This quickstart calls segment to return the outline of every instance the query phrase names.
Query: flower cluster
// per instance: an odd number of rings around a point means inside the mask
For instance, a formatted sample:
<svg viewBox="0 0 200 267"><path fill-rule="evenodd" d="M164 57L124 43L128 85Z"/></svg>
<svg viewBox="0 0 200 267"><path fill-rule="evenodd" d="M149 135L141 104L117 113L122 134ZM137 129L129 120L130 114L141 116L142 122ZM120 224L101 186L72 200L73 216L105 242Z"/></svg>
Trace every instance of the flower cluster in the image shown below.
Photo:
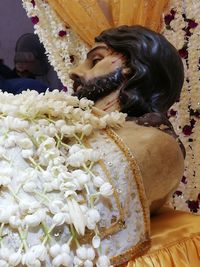
<svg viewBox="0 0 200 267"><path fill-rule="evenodd" d="M199 143L199 134L198 134L200 126L199 115L200 100L199 89L200 84L199 77L199 70L200 72L199 63L200 54L197 43L198 44L200 40L199 30L200 24L200 19L199 12L200 4L198 0L192 1L187 0L185 1L172 1L171 6L171 10L165 17L165 27L163 31L164 34L173 45L178 49L179 53L182 58L185 70L185 81L180 99L169 112L169 117L186 149L185 169L185 173L181 183L172 200L172 205L176 208L194 212L198 212L199 206L199 182L198 178L200 174L199 161L200 156Z"/></svg>
<svg viewBox="0 0 200 267"><path fill-rule="evenodd" d="M79 101L77 97L73 97L55 90L44 94L39 94L34 91L27 91L15 96L11 94L0 92L0 166L1 170L0 179L1 192L0 201L0 266L16 266L20 263L29 267L40 266L47 261L51 262L51 266L91 266L95 263L99 266L110 266L110 261L106 255L101 255L101 241L98 226L101 219L100 212L95 204L99 199L112 197L114 189L111 184L92 169L101 158L101 154L85 146L85 139L96 130L105 128L109 126L118 126L123 123L125 118L124 114L114 113L96 117L92 112L93 103L85 98ZM90 231L93 236L91 243L80 244L79 237L84 236L86 231ZM62 236L56 241L52 232L57 231L60 227L64 229L63 234L68 241L63 243ZM10 235L15 235L15 245L10 240Z"/></svg>

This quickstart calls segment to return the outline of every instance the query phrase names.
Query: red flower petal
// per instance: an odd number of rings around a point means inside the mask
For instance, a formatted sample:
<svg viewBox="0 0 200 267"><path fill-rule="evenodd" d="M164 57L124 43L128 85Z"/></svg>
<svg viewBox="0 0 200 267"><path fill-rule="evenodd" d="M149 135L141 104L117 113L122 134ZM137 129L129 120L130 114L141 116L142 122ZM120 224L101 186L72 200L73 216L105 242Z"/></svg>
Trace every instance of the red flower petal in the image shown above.
<svg viewBox="0 0 200 267"><path fill-rule="evenodd" d="M194 200L187 200L186 203L188 204L188 208L189 208L191 212L197 213L199 208L199 202Z"/></svg>
<svg viewBox="0 0 200 267"><path fill-rule="evenodd" d="M31 1L31 2L33 6L34 8L36 4L34 0Z"/></svg>
<svg viewBox="0 0 200 267"><path fill-rule="evenodd" d="M62 30L60 31L59 31L58 35L61 37L66 36L67 32L63 30Z"/></svg>
<svg viewBox="0 0 200 267"><path fill-rule="evenodd" d="M178 50L180 56L185 59L188 58L188 52L186 47L181 48L183 49Z"/></svg>
<svg viewBox="0 0 200 267"><path fill-rule="evenodd" d="M191 135L192 133L192 127L189 125L185 125L182 130L183 133L187 136Z"/></svg>
<svg viewBox="0 0 200 267"><path fill-rule="evenodd" d="M31 17L31 20L33 24L37 24L39 21L39 20L38 16L35 16Z"/></svg>

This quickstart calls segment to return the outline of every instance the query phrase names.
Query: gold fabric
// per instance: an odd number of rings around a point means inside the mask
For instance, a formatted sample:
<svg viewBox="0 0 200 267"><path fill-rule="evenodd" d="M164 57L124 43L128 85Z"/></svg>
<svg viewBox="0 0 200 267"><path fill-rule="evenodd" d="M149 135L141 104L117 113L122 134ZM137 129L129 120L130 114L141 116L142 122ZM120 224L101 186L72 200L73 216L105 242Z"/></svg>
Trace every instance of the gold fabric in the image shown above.
<svg viewBox="0 0 200 267"><path fill-rule="evenodd" d="M123 266L130 267L200 267L200 216L188 213L177 211L169 210L165 210L152 218L151 223L151 238L152 242L150 250L143 256L136 259Z"/></svg>
<svg viewBox="0 0 200 267"><path fill-rule="evenodd" d="M92 46L95 36L99 35L101 31L114 26L125 25L123 24L130 25L139 24L150 28L156 31L160 30L163 11L168 6L169 0L99 0L48 0L48 2L53 8L57 13L65 24L73 29L80 37L84 41L90 46Z"/></svg>

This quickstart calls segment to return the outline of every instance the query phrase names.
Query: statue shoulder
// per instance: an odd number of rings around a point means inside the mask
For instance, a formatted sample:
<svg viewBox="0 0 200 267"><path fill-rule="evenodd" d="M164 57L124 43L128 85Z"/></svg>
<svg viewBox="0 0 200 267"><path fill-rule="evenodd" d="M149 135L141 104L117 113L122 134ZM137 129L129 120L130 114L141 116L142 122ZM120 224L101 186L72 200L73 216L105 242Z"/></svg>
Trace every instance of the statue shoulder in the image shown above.
<svg viewBox="0 0 200 267"><path fill-rule="evenodd" d="M184 160L182 152L178 143L176 139L172 136L154 127L147 127L139 125L133 121L127 121L124 126L124 127L118 130L117 133L128 147L132 153L136 160L141 171L142 176L144 185L146 192L147 198L151 212L154 212L158 209L165 203L168 198L175 190L180 181L183 174L184 168Z"/></svg>

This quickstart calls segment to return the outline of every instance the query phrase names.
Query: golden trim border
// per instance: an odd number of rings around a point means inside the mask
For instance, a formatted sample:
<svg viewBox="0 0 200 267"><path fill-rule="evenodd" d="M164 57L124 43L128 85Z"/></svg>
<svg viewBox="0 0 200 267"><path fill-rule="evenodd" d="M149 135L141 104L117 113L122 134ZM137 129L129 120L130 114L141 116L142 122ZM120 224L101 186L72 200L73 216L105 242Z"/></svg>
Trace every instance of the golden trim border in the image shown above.
<svg viewBox="0 0 200 267"><path fill-rule="evenodd" d="M122 139L112 130L107 128L106 130L105 130L107 134L117 145L123 153L128 161L130 165L130 167L135 179L137 188L139 193L139 197L141 204L143 212L144 226L145 227L144 240L138 243L137 245L121 254L115 256L111 258L111 263L116 266L118 266L144 253L150 246L150 219L149 208L147 204L148 203L146 198L145 191L142 180L142 175L139 167L133 155Z"/></svg>

